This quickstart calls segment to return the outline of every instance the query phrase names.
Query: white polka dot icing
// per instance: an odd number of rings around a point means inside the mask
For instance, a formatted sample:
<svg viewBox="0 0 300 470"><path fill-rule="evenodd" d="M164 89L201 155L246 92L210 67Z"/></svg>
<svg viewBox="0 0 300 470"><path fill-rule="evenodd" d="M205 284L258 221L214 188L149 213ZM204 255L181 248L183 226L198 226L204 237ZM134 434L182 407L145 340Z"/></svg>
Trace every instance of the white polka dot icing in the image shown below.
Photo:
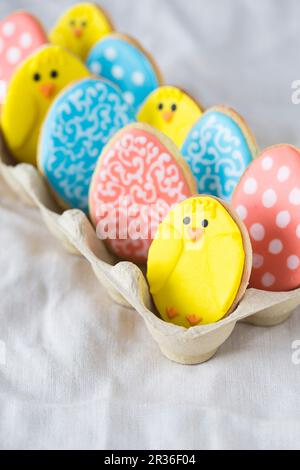
<svg viewBox="0 0 300 470"><path fill-rule="evenodd" d="M134 95L130 92L125 92L123 95L123 96L125 100L129 105L133 105L135 101L135 99Z"/></svg>
<svg viewBox="0 0 300 470"><path fill-rule="evenodd" d="M2 27L2 32L5 37L11 37L14 33L16 29L16 26L14 22L12 21L6 21Z"/></svg>
<svg viewBox="0 0 300 470"><path fill-rule="evenodd" d="M10 48L9 48L6 55L6 59L9 64L13 65L17 64L20 60L21 56L21 50L17 47L12 47Z"/></svg>
<svg viewBox="0 0 300 470"><path fill-rule="evenodd" d="M268 171L272 169L273 165L273 160L270 156L266 156L262 161L262 167L264 171Z"/></svg>
<svg viewBox="0 0 300 470"><path fill-rule="evenodd" d="M279 182L283 183L287 181L289 178L291 173L290 168L286 166L282 166L278 171L277 177Z"/></svg>
<svg viewBox="0 0 300 470"><path fill-rule="evenodd" d="M124 76L124 71L122 67L117 65L113 67L111 73L114 78L118 80L122 79Z"/></svg>
<svg viewBox="0 0 300 470"><path fill-rule="evenodd" d="M232 202L238 213L248 215L243 219L249 231L254 254L253 263L253 270L250 283L251 287L264 290L275 291L289 291L300 287L300 159L300 152L294 147L287 145L279 145L270 148L263 152L250 166L242 178L234 194Z"/></svg>
<svg viewBox="0 0 300 470"><path fill-rule="evenodd" d="M241 205L237 207L236 210L238 214L242 221L245 221L247 217L248 213L247 208L244 206Z"/></svg>
<svg viewBox="0 0 300 470"><path fill-rule="evenodd" d="M259 269L263 266L264 262L264 257L262 255L254 254L253 257L253 268L255 269Z"/></svg>
<svg viewBox="0 0 300 470"><path fill-rule="evenodd" d="M263 199L262 197L263 206L268 209L273 207L276 203L277 201L277 197L276 193L273 189L269 189L263 193Z"/></svg>
<svg viewBox="0 0 300 470"><path fill-rule="evenodd" d="M280 212L279 212L276 218L276 224L278 228L284 229L290 224L291 220L291 216L289 212L287 211L282 211Z"/></svg>
<svg viewBox="0 0 300 470"><path fill-rule="evenodd" d="M0 66L1 70L0 77L1 81L0 88L0 104L4 103L9 83L17 67L31 54L38 48L48 43L48 39L46 33L41 26L38 20L31 15L25 12L16 12L0 22Z"/></svg>
<svg viewBox="0 0 300 470"><path fill-rule="evenodd" d="M293 271L298 269L300 265L300 260L298 256L294 255L293 255L289 257L287 261L287 265L289 270Z"/></svg>
<svg viewBox="0 0 300 470"><path fill-rule="evenodd" d="M127 38L116 34L112 34L99 41L92 49L87 59L87 65L92 72L98 74L116 84L121 90L126 98L127 102L132 105L137 112L149 94L159 87L160 83L157 71L151 60L137 45ZM99 64L99 73L97 70L96 64Z"/></svg>
<svg viewBox="0 0 300 470"><path fill-rule="evenodd" d="M265 237L265 229L263 225L261 224L255 223L257 224L253 224L250 229L250 233L253 240L258 241L262 241Z"/></svg>
<svg viewBox="0 0 300 470"><path fill-rule="evenodd" d="M257 182L255 178L249 178L245 181L244 186L244 190L245 194L250 195L251 195L255 194L258 188L258 186Z"/></svg>
<svg viewBox="0 0 300 470"><path fill-rule="evenodd" d="M19 40L20 44L20 45L23 49L27 49L30 47L31 47L33 40L32 35L28 32L24 32L26 33L22 33Z"/></svg>
<svg viewBox="0 0 300 470"><path fill-rule="evenodd" d="M289 200L292 205L299 206L300 204L300 188L296 187L290 193Z"/></svg>
<svg viewBox="0 0 300 470"><path fill-rule="evenodd" d="M282 240L276 239L274 240L272 240L269 245L269 252L272 254L277 255L281 253L283 249L283 245L281 241Z"/></svg>
<svg viewBox="0 0 300 470"><path fill-rule="evenodd" d="M132 74L132 80L134 84L138 86L142 86L145 82L145 77L144 73L137 71Z"/></svg>
<svg viewBox="0 0 300 470"><path fill-rule="evenodd" d="M263 287L267 289L271 288L275 284L276 280L275 276L273 274L269 273L265 273L262 278L261 281Z"/></svg>

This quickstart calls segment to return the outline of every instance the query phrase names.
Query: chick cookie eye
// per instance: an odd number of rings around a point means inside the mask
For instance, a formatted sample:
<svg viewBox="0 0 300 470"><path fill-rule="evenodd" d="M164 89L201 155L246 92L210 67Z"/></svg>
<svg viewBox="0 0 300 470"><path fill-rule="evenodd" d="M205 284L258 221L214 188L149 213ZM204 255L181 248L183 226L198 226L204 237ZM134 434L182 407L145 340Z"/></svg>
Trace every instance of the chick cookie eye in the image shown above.
<svg viewBox="0 0 300 470"><path fill-rule="evenodd" d="M177 111L177 105L175 104L174 103L171 107L171 109L173 112Z"/></svg>
<svg viewBox="0 0 300 470"><path fill-rule="evenodd" d="M41 80L41 75L39 73L35 73L33 76L33 80L36 81L36 82Z"/></svg>
<svg viewBox="0 0 300 470"><path fill-rule="evenodd" d="M86 27L87 26L87 22L86 21L82 21L82 24L81 22L82 27Z"/></svg>
<svg viewBox="0 0 300 470"><path fill-rule="evenodd" d="M191 218L189 217L185 217L183 220L183 224L185 225L189 225L191 222Z"/></svg>
<svg viewBox="0 0 300 470"><path fill-rule="evenodd" d="M70 26L75 26L75 21L73 20L70 21Z"/></svg>
<svg viewBox="0 0 300 470"><path fill-rule="evenodd" d="M50 73L51 78L57 78L58 76L58 72L56 70L52 70Z"/></svg>
<svg viewBox="0 0 300 470"><path fill-rule="evenodd" d="M203 223L201 223L203 228L207 228L209 224L209 221L206 219L201 222Z"/></svg>
<svg viewBox="0 0 300 470"><path fill-rule="evenodd" d="M161 102L158 106L159 111L160 110L163 110L164 108L164 106Z"/></svg>

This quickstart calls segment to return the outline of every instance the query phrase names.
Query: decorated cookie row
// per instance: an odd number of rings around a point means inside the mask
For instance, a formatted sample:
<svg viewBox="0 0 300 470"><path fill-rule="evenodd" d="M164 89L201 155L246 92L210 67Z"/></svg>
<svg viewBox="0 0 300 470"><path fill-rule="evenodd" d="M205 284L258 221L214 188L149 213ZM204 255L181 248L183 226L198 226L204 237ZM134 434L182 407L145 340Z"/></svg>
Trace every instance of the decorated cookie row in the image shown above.
<svg viewBox="0 0 300 470"><path fill-rule="evenodd" d="M256 160L259 152L254 138L243 119L233 110L220 106L205 111L191 96L175 87L163 86L159 71L153 60L136 41L118 33L108 34L110 26L101 10L80 5L63 16L50 38L58 45L45 45L32 53L37 44L27 48L22 24L16 31L18 40L31 54L17 67L11 79L1 117L1 127L8 148L17 160L38 165L61 206L65 208L79 208L89 213L99 236L113 253L122 259L140 263L148 262L148 280L157 309L165 320L187 327L218 321L234 309L245 292L251 273L250 287L271 291L292 290L300 286L300 221L298 215L300 204L299 167L299 151L287 145L268 149ZM8 21L0 28L6 39L13 37ZM8 58L13 47L2 41L0 46ZM92 11L95 17L88 17L87 11ZM234 211L225 202L233 202ZM208 195L194 197L196 193Z"/></svg>
<svg viewBox="0 0 300 470"><path fill-rule="evenodd" d="M134 40L125 35L114 33L112 23L105 12L98 6L92 3L83 3L74 6L64 13L50 33L49 38L38 20L27 12L15 12L0 23L0 102L3 103L6 97L8 85L18 67L35 51L40 47L50 42L55 45L63 47L87 64L91 72L108 79L119 86L122 91L127 102L137 110L148 95L162 83L160 72L150 55Z"/></svg>
<svg viewBox="0 0 300 470"><path fill-rule="evenodd" d="M40 47L49 43L49 39L54 44L64 47L84 61L92 47L103 37L114 30L113 25L106 13L98 6L92 3L83 3L74 6L64 13L48 36L47 33L37 18L31 14L25 11L19 11L11 14L0 22L0 103L3 104L6 96L8 85L15 71L21 63Z"/></svg>
<svg viewBox="0 0 300 470"><path fill-rule="evenodd" d="M173 206L197 192L193 164L181 154L168 138L154 129L141 124L123 129L126 125L135 121L135 115L119 90L110 83L100 79L84 78L68 88L56 99L47 116L40 139L39 152L39 166L45 175L62 206L80 208L87 211L90 183L94 172L90 195L90 213L95 225L110 223L111 214L115 208L114 220L121 235L113 237L108 231L107 242L113 251L121 258L145 263L150 244L158 225ZM254 252L254 273L250 284L255 287L274 290L289 290L299 286L298 274L299 254L296 249L283 250L283 237L284 233L265 235L266 227L255 220L249 227L252 243L265 241L268 245L261 244ZM214 165L222 166L222 149L227 151L229 161L240 161L244 148L250 154L249 137L243 129L241 120L238 125L235 113L219 107L209 111L201 117L199 122L212 122L214 127L222 130L218 137L211 141L206 154L200 145L205 139L205 132L199 140L200 159L197 152L192 153L196 162L201 163L201 158L215 157ZM290 241L288 228L293 226L295 243L297 241L300 221L290 222L297 214L279 206L279 197L282 193L292 207L297 208L296 198L299 191L296 181L290 180L290 174L298 175L296 169L282 165L278 170L278 182L292 181L291 195L286 197L286 184L276 189L276 175L268 174L274 181L268 189L267 182L260 178L260 184L265 190L261 196L262 206L262 220L275 205L277 212L273 218L279 228L280 223ZM131 223L139 226L140 236L136 241L120 224L125 214L138 204L147 207L161 202L156 214L147 225L139 213L130 215ZM255 196L258 178L248 178L242 191L246 200L237 205L235 194L234 203L240 216L246 223L254 213L258 218ZM57 65L71 58L84 76L86 72L75 58L62 49L50 47L57 52L52 61ZM51 69L52 64L48 57L44 60L43 55L50 51L46 48L37 55L43 66L47 65ZM286 272L275 269L281 254L285 257ZM228 145L232 142L245 145L235 154ZM153 163L145 165L144 160L152 152ZM35 110L28 105L27 119L30 123L30 112ZM18 134L12 131L12 142L16 143ZM251 199L255 206L250 210L246 208ZM232 128L237 129L235 139L230 132ZM255 161L245 175L259 164ZM210 188L206 191L200 191L198 182L198 193L212 192ZM102 212L107 205L109 217ZM68 66L68 72L72 70L74 66ZM11 121L17 122L17 114ZM267 258L271 259L271 270ZM38 129L34 138L38 139ZM267 229L273 225L268 222ZM210 140L212 135L211 129L209 134ZM221 121L216 124L217 117ZM25 83L24 77L20 83ZM40 87L35 82L33 86ZM121 129L120 134L114 135Z"/></svg>

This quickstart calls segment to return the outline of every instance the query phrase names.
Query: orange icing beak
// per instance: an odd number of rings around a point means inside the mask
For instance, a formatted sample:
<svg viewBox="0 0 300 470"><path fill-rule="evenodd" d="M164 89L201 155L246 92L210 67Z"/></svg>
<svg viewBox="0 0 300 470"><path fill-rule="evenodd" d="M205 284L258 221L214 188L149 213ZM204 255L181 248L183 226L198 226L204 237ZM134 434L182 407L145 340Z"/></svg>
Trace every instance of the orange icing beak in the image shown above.
<svg viewBox="0 0 300 470"><path fill-rule="evenodd" d="M56 86L52 83L47 83L49 84L44 84L39 87L39 90L46 99L51 99L54 94L56 90Z"/></svg>
<svg viewBox="0 0 300 470"><path fill-rule="evenodd" d="M163 115L163 119L168 123L170 123L172 121L173 117L173 113L171 112L165 112Z"/></svg>
<svg viewBox="0 0 300 470"><path fill-rule="evenodd" d="M77 38L81 38L83 34L83 30L79 28L75 28L73 32L75 37Z"/></svg>
<svg viewBox="0 0 300 470"><path fill-rule="evenodd" d="M204 233L203 229L189 229L188 232L188 234L192 242L196 243L197 242L201 239Z"/></svg>

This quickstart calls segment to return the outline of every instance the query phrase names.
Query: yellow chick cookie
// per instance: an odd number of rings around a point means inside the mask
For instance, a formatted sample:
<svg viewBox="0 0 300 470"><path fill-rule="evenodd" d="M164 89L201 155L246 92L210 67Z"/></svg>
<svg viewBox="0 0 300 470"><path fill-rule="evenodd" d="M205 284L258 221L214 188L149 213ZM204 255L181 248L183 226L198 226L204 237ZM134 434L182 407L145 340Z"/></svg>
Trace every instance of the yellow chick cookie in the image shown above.
<svg viewBox="0 0 300 470"><path fill-rule="evenodd" d="M82 3L74 6L64 13L50 33L50 41L54 44L64 46L72 52L79 56L82 60L86 59L91 48L101 39L106 35L113 31L113 25L105 13L99 6L92 3Z"/></svg>
<svg viewBox="0 0 300 470"><path fill-rule="evenodd" d="M247 231L236 215L232 215L224 204L212 197L198 196L185 201L172 210L159 228L155 239L152 244L149 252L147 276L154 302L163 320L187 328L214 323L219 321L232 311L241 299L246 290L251 272L252 260L251 245Z"/></svg>
<svg viewBox="0 0 300 470"><path fill-rule="evenodd" d="M189 132L193 126L203 114L203 112L199 104L187 94L178 88L169 86L163 86L151 93L143 105L138 116L138 121L150 124L171 138L176 145L181 148Z"/></svg>
<svg viewBox="0 0 300 470"><path fill-rule="evenodd" d="M80 60L60 46L45 46L28 58L17 70L10 83L5 103L2 110L1 125L4 139L10 152L18 161L27 163L36 164L37 145L40 129L48 110L56 96L71 82L85 78L89 76L89 71Z"/></svg>

